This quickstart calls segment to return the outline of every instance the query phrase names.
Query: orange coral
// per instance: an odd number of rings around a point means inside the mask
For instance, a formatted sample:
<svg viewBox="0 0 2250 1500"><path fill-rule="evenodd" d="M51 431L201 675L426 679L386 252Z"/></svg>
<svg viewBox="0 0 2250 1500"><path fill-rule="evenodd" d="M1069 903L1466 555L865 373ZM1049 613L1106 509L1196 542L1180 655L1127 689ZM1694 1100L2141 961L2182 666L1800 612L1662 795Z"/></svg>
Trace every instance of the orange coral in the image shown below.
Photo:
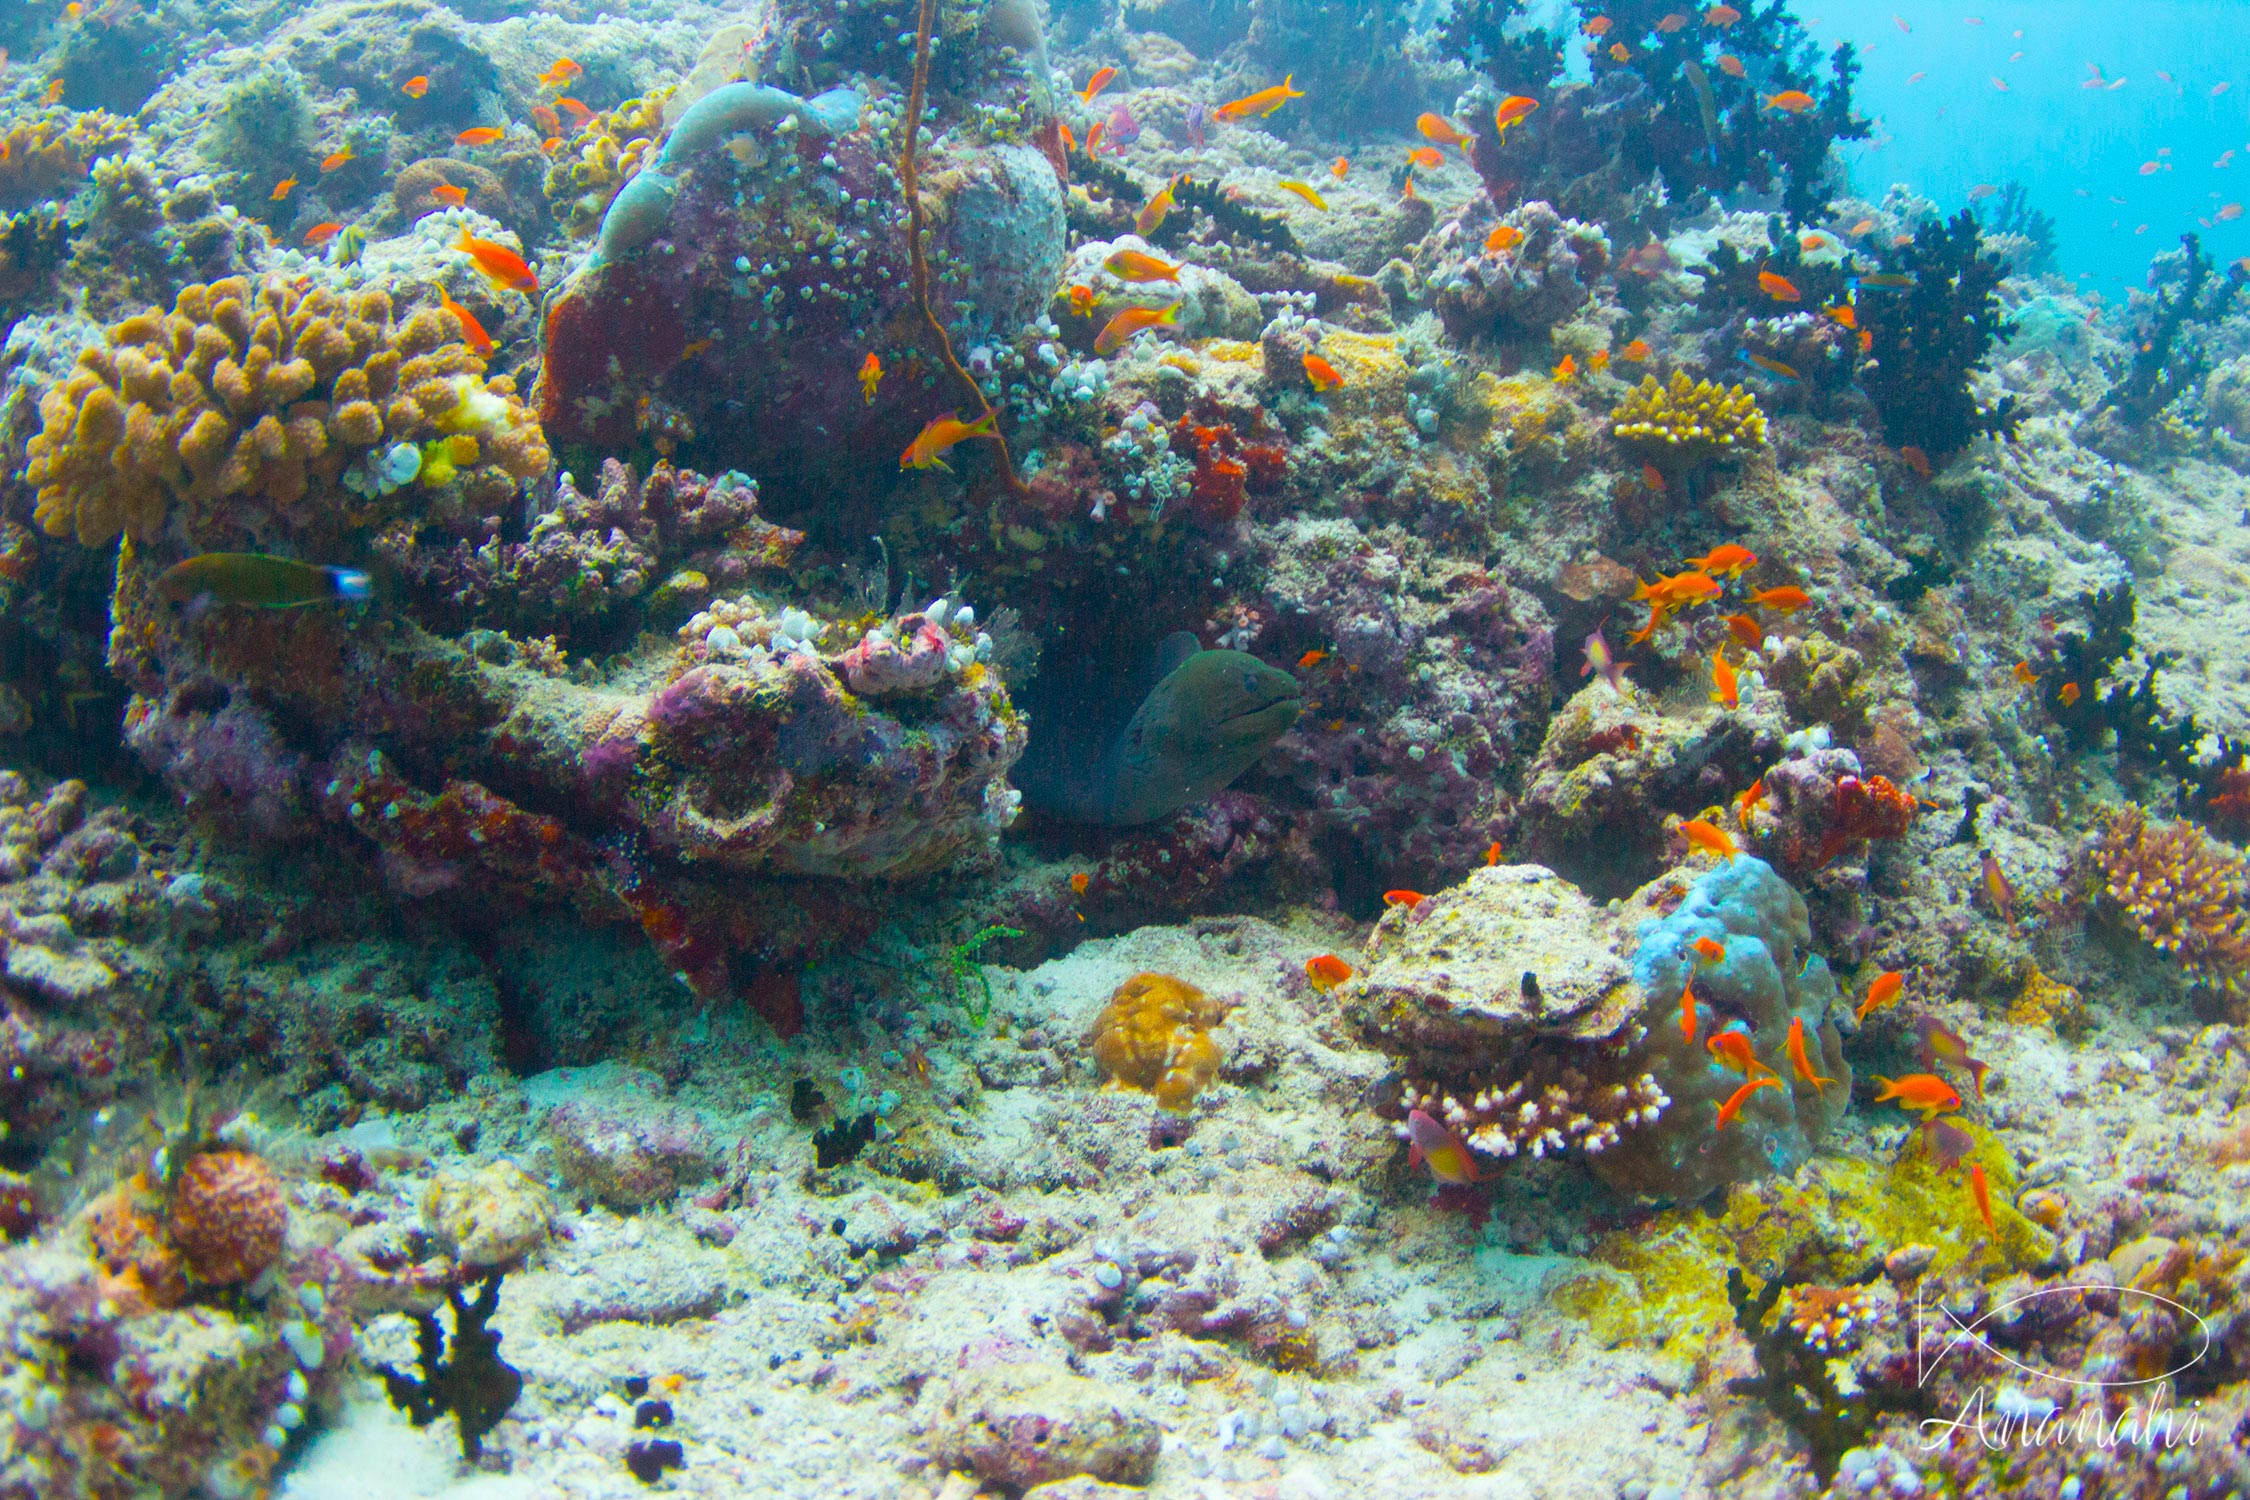
<svg viewBox="0 0 2250 1500"><path fill-rule="evenodd" d="M93 159L128 143L134 130L133 122L98 109L81 113L56 108L37 118L9 124L0 136L0 205L19 206L68 194L65 186L85 177Z"/></svg>
<svg viewBox="0 0 2250 1500"><path fill-rule="evenodd" d="M161 1216L163 1206L145 1173L115 1186L88 1206L85 1219L93 1246L105 1269L153 1306L168 1307L184 1301L188 1292L187 1274L179 1254L166 1235Z"/></svg>
<svg viewBox="0 0 2250 1500"><path fill-rule="evenodd" d="M2193 982L2231 992L2237 990L2250 970L2250 913L2244 898L2250 891L2250 866L2187 822L2150 826L2143 810L2131 807L2111 816L2089 854L2107 898L2116 904L2142 938L2163 953L2177 957Z"/></svg>
<svg viewBox="0 0 2250 1500"><path fill-rule="evenodd" d="M1894 839L1904 835L1920 808L1918 800L1879 774L1863 778L1846 775L1837 782L1832 818L1819 850L1815 865L1824 866L1857 843L1872 839Z"/></svg>
<svg viewBox="0 0 2250 1500"><path fill-rule="evenodd" d="M1181 1111L1213 1079L1223 1059L1222 1050L1207 1032L1223 1018L1224 1008L1181 980L1157 973L1140 973L1121 983L1096 1021L1091 1041L1092 1054L1112 1087L1134 1089L1152 1094L1164 1110Z"/></svg>
<svg viewBox="0 0 2250 1500"><path fill-rule="evenodd" d="M1842 1352L1855 1347L1877 1316L1864 1287L1826 1287L1804 1285L1792 1288L1788 1295L1788 1321L1808 1346L1826 1352Z"/></svg>
<svg viewBox="0 0 2250 1500"><path fill-rule="evenodd" d="M256 1278L280 1256L287 1227L287 1203L278 1177L261 1158L241 1151L222 1150L201 1153L188 1160L171 1192L167 1225L170 1236L196 1281L218 1285L240 1284Z"/></svg>

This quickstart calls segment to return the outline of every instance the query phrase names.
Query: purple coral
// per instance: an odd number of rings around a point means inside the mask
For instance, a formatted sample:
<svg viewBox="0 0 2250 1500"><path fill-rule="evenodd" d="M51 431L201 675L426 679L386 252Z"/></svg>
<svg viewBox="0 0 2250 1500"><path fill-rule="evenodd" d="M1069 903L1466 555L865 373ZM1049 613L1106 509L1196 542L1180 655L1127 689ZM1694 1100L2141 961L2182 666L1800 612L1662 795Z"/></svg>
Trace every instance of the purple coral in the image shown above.
<svg viewBox="0 0 2250 1500"><path fill-rule="evenodd" d="M1495 226L1482 222L1483 206L1473 207L1436 237L1437 262L1428 272L1428 284L1436 294L1438 312L1449 334L1457 339L1538 340L1577 311L1609 269L1610 245L1600 226L1561 217L1548 203L1535 201L1521 206L1498 221L1523 236L1505 250L1487 250L1484 244Z"/></svg>

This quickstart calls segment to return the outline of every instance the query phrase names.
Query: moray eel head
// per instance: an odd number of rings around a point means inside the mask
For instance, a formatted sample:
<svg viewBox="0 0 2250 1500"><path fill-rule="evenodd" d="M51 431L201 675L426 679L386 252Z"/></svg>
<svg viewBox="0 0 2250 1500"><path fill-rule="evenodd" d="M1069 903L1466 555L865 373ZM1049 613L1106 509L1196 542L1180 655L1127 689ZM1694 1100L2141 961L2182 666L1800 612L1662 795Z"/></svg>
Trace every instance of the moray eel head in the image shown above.
<svg viewBox="0 0 2250 1500"><path fill-rule="evenodd" d="M1196 652L1164 677L1133 717L1118 748L1109 823L1144 823L1203 799L1224 788L1255 764L1299 716L1304 700L1294 677L1240 651L1212 650Z"/></svg>

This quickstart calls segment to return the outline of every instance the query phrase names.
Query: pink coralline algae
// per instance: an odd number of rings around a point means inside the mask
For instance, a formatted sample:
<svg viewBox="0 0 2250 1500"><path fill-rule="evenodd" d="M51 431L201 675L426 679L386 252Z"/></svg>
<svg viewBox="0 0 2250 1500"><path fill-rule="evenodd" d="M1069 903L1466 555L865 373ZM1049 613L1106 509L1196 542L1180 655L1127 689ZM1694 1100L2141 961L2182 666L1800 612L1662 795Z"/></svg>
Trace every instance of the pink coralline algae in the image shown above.
<svg viewBox="0 0 2250 1500"><path fill-rule="evenodd" d="M954 642L944 630L921 615L899 619L895 631L872 630L844 653L839 663L846 683L857 695L868 696L924 691L943 680Z"/></svg>

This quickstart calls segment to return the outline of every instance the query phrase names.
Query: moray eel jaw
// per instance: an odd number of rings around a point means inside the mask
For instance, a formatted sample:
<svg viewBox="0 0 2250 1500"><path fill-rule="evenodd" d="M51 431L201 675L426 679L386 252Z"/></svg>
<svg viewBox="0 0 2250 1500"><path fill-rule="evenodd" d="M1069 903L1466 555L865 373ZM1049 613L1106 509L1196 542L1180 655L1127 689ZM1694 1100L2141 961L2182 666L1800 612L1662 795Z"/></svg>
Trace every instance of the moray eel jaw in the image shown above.
<svg viewBox="0 0 2250 1500"><path fill-rule="evenodd" d="M1169 674L1145 700L1116 748L1112 799L1105 822L1120 826L1153 821L1218 792L1248 770L1295 721L1302 709L1301 689L1293 677L1242 652L1215 650L1196 653Z"/></svg>

